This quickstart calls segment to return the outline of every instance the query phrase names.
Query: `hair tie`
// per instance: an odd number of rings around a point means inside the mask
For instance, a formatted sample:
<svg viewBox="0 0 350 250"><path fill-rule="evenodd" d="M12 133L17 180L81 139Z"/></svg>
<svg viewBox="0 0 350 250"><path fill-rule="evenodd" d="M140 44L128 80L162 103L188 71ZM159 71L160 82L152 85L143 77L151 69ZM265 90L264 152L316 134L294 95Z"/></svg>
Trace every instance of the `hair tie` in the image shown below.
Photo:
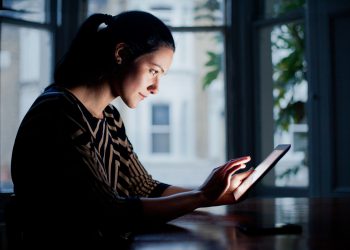
<svg viewBox="0 0 350 250"><path fill-rule="evenodd" d="M112 24L114 19L113 20L113 16L108 14L103 15L105 16L105 20L104 23L108 26Z"/></svg>

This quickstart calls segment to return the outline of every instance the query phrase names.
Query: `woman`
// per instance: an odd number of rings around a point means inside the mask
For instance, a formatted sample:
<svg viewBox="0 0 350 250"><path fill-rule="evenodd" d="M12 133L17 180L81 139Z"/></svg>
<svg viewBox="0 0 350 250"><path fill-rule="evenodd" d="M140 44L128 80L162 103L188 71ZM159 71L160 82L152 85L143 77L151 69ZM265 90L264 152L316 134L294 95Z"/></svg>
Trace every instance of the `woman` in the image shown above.
<svg viewBox="0 0 350 250"><path fill-rule="evenodd" d="M119 96L129 108L134 108L144 99L158 93L160 78L169 70L175 49L174 41L170 31L160 20L151 14L139 11L130 11L114 16L95 14L89 17L82 25L68 52L56 68L54 81L36 100L21 123L14 146L12 161L12 176L16 198L19 205L22 222L23 238L29 240L44 238L53 240L80 239L102 240L123 238L131 231L156 223L164 223L201 207L235 203L232 192L251 171L233 175L238 169L243 168L250 158L244 157L230 161L214 170L204 183L195 191L162 183L152 179L139 161L128 138L121 118L116 108L109 103Z"/></svg>

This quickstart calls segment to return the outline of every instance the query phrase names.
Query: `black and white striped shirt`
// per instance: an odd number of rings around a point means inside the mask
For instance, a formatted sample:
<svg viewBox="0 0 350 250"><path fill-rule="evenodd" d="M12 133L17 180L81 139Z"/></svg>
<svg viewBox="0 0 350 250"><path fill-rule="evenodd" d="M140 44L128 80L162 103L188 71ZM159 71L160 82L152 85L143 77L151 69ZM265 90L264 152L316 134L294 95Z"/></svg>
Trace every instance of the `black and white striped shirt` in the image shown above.
<svg viewBox="0 0 350 250"><path fill-rule="evenodd" d="M41 237L46 233L62 236L61 234L73 235L77 238L77 232L81 233L83 239L92 234L99 235L111 231L123 233L143 223L143 212L139 197L158 197L169 185L154 180L141 164L126 134L122 119L116 108L110 104L104 111L104 119L94 118L83 105L69 91L56 87L49 87L36 100L22 121L16 137L12 155L11 170L15 193L23 213L23 223L27 226L29 234L33 231L31 227L35 225L43 230L34 234ZM58 230L63 227L64 231Z"/></svg>
<svg viewBox="0 0 350 250"><path fill-rule="evenodd" d="M91 143L97 150L101 164L104 168L106 177L109 184L122 197L134 196L147 197L153 197L160 196L162 191L168 186L153 179L144 168L133 149L132 145L126 136L125 129L121 116L115 107L110 104L104 111L104 119L99 119L95 117L86 109L82 103L73 96L79 107L92 137Z"/></svg>

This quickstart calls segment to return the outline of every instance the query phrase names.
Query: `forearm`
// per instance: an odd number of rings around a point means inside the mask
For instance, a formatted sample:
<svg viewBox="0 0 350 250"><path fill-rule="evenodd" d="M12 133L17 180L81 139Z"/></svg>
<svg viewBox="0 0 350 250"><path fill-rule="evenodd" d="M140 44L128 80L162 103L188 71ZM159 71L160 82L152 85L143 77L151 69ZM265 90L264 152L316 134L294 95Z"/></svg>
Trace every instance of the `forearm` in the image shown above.
<svg viewBox="0 0 350 250"><path fill-rule="evenodd" d="M235 200L232 194L233 190L237 187L246 176L242 174L233 175L236 171L244 167L246 162L250 161L250 157L243 157L229 161L220 167L214 169L202 186L197 190L187 191L183 188L171 186L164 190L160 198L141 198L145 220L149 220L151 222L165 222L173 219L195 210L196 208L224 204L233 204Z"/></svg>
<svg viewBox="0 0 350 250"><path fill-rule="evenodd" d="M176 186L169 186L169 187L165 189L161 196L163 197L176 194L184 192L192 191L192 189L185 188Z"/></svg>
<svg viewBox="0 0 350 250"><path fill-rule="evenodd" d="M183 192L164 197L156 198L141 198L145 219L154 222L166 222L176 218L192 211L207 204L207 200L201 191L189 191Z"/></svg>

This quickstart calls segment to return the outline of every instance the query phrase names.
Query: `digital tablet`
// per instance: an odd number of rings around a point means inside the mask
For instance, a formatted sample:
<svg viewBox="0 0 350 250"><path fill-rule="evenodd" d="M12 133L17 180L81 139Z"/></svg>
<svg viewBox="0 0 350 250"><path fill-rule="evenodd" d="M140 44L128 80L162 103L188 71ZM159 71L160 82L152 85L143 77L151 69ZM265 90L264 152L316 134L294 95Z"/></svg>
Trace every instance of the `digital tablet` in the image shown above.
<svg viewBox="0 0 350 250"><path fill-rule="evenodd" d="M237 189L235 189L233 193L236 200L236 201L240 199L246 192L252 188L254 184L255 184L267 174L276 164L287 152L290 149L291 145L289 144L279 144L279 145L274 148L274 149L266 159L256 167L254 171L245 179L243 181Z"/></svg>

